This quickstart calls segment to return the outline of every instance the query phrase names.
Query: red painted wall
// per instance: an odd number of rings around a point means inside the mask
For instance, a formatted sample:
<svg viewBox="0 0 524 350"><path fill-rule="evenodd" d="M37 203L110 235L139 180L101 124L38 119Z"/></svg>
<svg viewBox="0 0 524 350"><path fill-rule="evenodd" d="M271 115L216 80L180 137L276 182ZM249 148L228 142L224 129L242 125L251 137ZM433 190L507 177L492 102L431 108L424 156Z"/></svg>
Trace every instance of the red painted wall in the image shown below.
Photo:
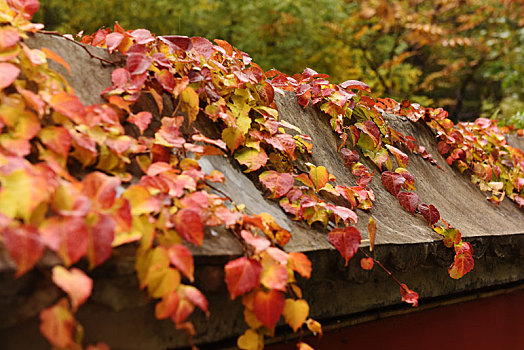
<svg viewBox="0 0 524 350"><path fill-rule="evenodd" d="M328 349L356 349L361 350L384 349L397 349L446 350L457 349L466 350L470 349L479 350L524 350L524 289L514 292L414 313L380 320L332 331L325 333L323 339L309 338L303 340L317 350ZM287 350L296 349L296 342L265 347L270 350Z"/></svg>

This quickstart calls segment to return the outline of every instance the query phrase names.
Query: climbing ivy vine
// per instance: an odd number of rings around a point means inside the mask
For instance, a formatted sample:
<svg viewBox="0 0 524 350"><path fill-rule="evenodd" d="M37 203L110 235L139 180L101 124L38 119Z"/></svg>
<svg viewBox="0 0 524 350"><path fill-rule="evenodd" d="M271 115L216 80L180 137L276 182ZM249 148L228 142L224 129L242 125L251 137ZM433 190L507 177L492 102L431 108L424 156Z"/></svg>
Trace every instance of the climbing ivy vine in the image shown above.
<svg viewBox="0 0 524 350"><path fill-rule="evenodd" d="M382 114L391 113L425 122L439 137L439 151L461 171L469 170L473 181L492 194L489 200L498 204L506 195L520 206L524 204L523 152L506 144L504 129L485 119L454 125L442 109L428 109L409 103L368 97L369 86L359 81L349 80L337 85L329 82L328 77L310 69L291 77L274 70L265 73L248 55L218 38L214 43L200 37L156 36L145 29L125 30L115 23L114 30L102 29L75 42L119 52L124 59L116 65L111 75L112 85L102 92L105 103L84 106L64 78L47 66L50 59L69 69L67 62L47 48L31 49L24 42L30 33L45 32L42 25L29 22L39 5L37 0L0 0L0 240L16 265L18 277L35 267L46 249L55 253L63 263L52 268L51 280L68 295L40 312L40 331L56 348L82 348L82 328L73 314L91 296L93 280L74 264L86 258L91 270L107 261L116 247L132 243L136 245L136 271L140 288L156 299L155 314L158 319L171 319L177 328L186 332L190 343L196 331L188 317L197 309L209 316L208 301L202 292L193 285L195 268L190 246L204 245L206 228L217 227L232 234L243 247L244 255L225 264L225 281L231 299L241 299L248 328L237 340L242 349L262 349L265 337L272 336L280 317L297 333L304 327L317 334L322 333L321 324L309 317L309 307L297 282L297 276L309 279L313 267L304 253L283 250L292 235L266 213L248 214L214 185L228 180L218 171L204 172L197 161L204 156L227 156L251 176L292 219L324 226L329 241L347 262L360 250L362 269L386 268L372 257L377 226L373 218L368 221L369 253L362 248L356 209L368 210L374 206L375 195L368 185L377 171L384 186L410 214L421 215L456 255L448 271L452 278L460 278L473 268L472 246L461 239L460 231L441 219L437 207L422 203L415 190L415 179L408 170L409 154L417 154L438 167L435 160L412 136L404 135L390 127ZM336 178L323 165L301 162L313 152L311 139L296 127L280 119L274 95L292 90L301 106L316 105L328 118L340 141L338 150L357 182L352 186L336 185ZM417 306L419 295L395 278L403 301ZM157 116L139 106L141 97L154 101ZM215 134L198 132L198 125L212 125ZM87 345L87 349L107 349L106 343ZM360 156L371 159L373 169L365 165ZM337 205L329 199L338 196ZM299 342L302 350L310 346Z"/></svg>

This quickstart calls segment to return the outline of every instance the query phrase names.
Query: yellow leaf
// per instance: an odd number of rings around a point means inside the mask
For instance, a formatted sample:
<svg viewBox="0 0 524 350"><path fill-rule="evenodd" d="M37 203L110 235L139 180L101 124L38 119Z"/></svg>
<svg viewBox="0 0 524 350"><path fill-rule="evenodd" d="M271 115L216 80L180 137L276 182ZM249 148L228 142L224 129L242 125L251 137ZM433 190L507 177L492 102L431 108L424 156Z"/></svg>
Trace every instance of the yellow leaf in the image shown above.
<svg viewBox="0 0 524 350"><path fill-rule="evenodd" d="M5 176L0 177L0 182L2 186L0 193L0 211L6 215L13 218L18 217L23 219L27 222L30 218L34 209L43 201L48 198L47 183L42 177L30 175L25 169L18 169Z"/></svg>
<svg viewBox="0 0 524 350"><path fill-rule="evenodd" d="M195 90L191 87L187 87L182 93L180 97L182 101L181 107L183 111L187 113L189 125L191 125L196 119L198 115L199 111L199 97Z"/></svg>
<svg viewBox="0 0 524 350"><path fill-rule="evenodd" d="M296 300L290 299L286 299L284 308L283 315L285 319L288 324L293 330L295 332L302 326L306 319L309 314L309 306L307 302L302 299Z"/></svg>
<svg viewBox="0 0 524 350"><path fill-rule="evenodd" d="M249 350L258 350L263 348L263 336L260 334L251 329L247 329L245 333L238 338L237 343L237 344L240 349Z"/></svg>
<svg viewBox="0 0 524 350"><path fill-rule="evenodd" d="M256 329L263 325L262 324L255 315L252 311L247 308L244 308L244 317L246 322L250 328L255 329Z"/></svg>
<svg viewBox="0 0 524 350"><path fill-rule="evenodd" d="M155 298L159 298L175 290L179 287L181 280L181 276L178 270L171 268L160 268L150 272L148 281L149 279L148 290L150 295Z"/></svg>

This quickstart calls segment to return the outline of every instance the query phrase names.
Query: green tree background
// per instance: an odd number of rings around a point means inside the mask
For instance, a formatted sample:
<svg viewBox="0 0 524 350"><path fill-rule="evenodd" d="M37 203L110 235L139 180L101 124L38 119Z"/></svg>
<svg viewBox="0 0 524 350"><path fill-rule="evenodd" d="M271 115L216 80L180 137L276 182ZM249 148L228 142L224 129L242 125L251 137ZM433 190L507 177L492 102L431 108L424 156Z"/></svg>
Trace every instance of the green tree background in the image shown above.
<svg viewBox="0 0 524 350"><path fill-rule="evenodd" d="M111 27L116 20L126 29L145 28L158 35L174 34L224 39L246 52L265 69L275 68L287 74L299 73L307 66L330 75L333 82L355 79L363 81L370 85L375 96L405 99L430 107L442 106L448 110L455 121L473 119L480 116L499 118L520 128L524 128L524 0L394 0L359 0L355 1L333 0L267 0L263 1L221 0L115 0L95 1L41 0L41 9L34 20L44 23L48 30L57 30L63 33L91 33L102 27Z"/></svg>

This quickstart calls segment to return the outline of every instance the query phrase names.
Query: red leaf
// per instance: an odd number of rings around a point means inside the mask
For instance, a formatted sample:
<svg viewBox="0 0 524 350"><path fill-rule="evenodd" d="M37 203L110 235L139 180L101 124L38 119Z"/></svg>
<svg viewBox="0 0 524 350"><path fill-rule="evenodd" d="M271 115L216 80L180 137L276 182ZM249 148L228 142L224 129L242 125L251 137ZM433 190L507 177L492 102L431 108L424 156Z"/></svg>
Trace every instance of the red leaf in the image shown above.
<svg viewBox="0 0 524 350"><path fill-rule="evenodd" d="M398 195L398 200L402 207L413 215L416 209L417 209L419 198L417 194L413 192L400 192Z"/></svg>
<svg viewBox="0 0 524 350"><path fill-rule="evenodd" d="M111 76L112 82L115 87L119 87L121 88L126 86L131 76L128 70L124 68L116 68L111 74Z"/></svg>
<svg viewBox="0 0 524 350"><path fill-rule="evenodd" d="M209 60L214 52L213 45L210 41L204 38L200 37L193 37L191 38L192 46L192 50L198 53L203 56L207 60Z"/></svg>
<svg viewBox="0 0 524 350"><path fill-rule="evenodd" d="M358 162L360 157L357 151L348 149L349 148L342 148L340 152L341 152L342 155L345 162L344 166L345 166Z"/></svg>
<svg viewBox="0 0 524 350"><path fill-rule="evenodd" d="M374 260L371 258L362 258L360 262L361 266L362 269L366 270L370 270L372 269L374 264Z"/></svg>
<svg viewBox="0 0 524 350"><path fill-rule="evenodd" d="M48 308L44 309L40 312L40 331L51 344L59 348L66 348L73 344L72 334L75 324L75 320L69 308L68 301L64 298L62 298L54 305Z"/></svg>
<svg viewBox="0 0 524 350"><path fill-rule="evenodd" d="M20 72L20 69L16 66L10 63L0 63L0 89L4 89L10 85L15 81L18 76Z"/></svg>
<svg viewBox="0 0 524 350"><path fill-rule="evenodd" d="M22 275L33 267L43 254L44 248L41 237L33 226L23 226L21 225L16 227L6 227L1 231L2 242L10 256L13 259L17 266L17 271L15 275L17 277Z"/></svg>
<svg viewBox="0 0 524 350"><path fill-rule="evenodd" d="M53 267L52 272L52 279L54 283L67 293L71 300L71 304L74 312L88 299L91 294L93 285L92 279L85 274L82 270L75 268L68 270L62 266L58 265Z"/></svg>
<svg viewBox="0 0 524 350"><path fill-rule="evenodd" d="M145 111L141 111L140 113L134 114L129 115L127 121L128 121L136 126L137 126L141 133L142 133L146 130L150 123L152 119L152 114L149 112Z"/></svg>
<svg viewBox="0 0 524 350"><path fill-rule="evenodd" d="M454 279L458 279L462 277L467 273L473 269L474 265L474 260L472 255L473 249L469 242L461 242L455 246L455 254L454 261L448 270L450 277Z"/></svg>
<svg viewBox="0 0 524 350"><path fill-rule="evenodd" d="M175 213L173 221L175 226L176 231L186 240L191 243L197 245L201 245L203 240L204 232L203 230L204 228L201 215L198 211L191 209L181 209Z"/></svg>
<svg viewBox="0 0 524 350"><path fill-rule="evenodd" d="M428 221L429 225L435 225L440 219L440 215L438 210L432 205L421 204L417 207L423 217Z"/></svg>
<svg viewBox="0 0 524 350"><path fill-rule="evenodd" d="M114 176L109 176L97 171L88 174L82 181L82 193L83 193L93 200L95 206L102 209L108 209L113 206L117 192L117 189L120 184L120 179Z"/></svg>
<svg viewBox="0 0 524 350"><path fill-rule="evenodd" d="M192 254L188 248L181 244L175 244L170 246L168 250L169 257L171 264L175 267L181 272L192 282L194 281L194 263Z"/></svg>
<svg viewBox="0 0 524 350"><path fill-rule="evenodd" d="M400 174L387 171L384 171L381 176L381 180L386 190L395 196L397 196L404 182L406 181L404 177Z"/></svg>
<svg viewBox="0 0 524 350"><path fill-rule="evenodd" d="M225 279L231 299L233 299L238 296L246 293L258 286L262 269L260 262L244 257L228 262L225 266Z"/></svg>
<svg viewBox="0 0 524 350"><path fill-rule="evenodd" d="M406 302L407 303L412 304L413 308L418 306L418 302L419 294L414 291L410 290L407 286L407 285L402 283L400 288L400 292L402 297L402 301Z"/></svg>
<svg viewBox="0 0 524 350"><path fill-rule="evenodd" d="M105 41L107 48L109 52L110 53L116 49L120 44L124 38L123 34L117 32L113 32L113 33L108 34L105 39Z"/></svg>
<svg viewBox="0 0 524 350"><path fill-rule="evenodd" d="M198 307L208 315L209 315L208 306L208 302L205 296L196 288L192 286L184 285L180 287L180 291L183 297L188 300L194 305Z"/></svg>
<svg viewBox="0 0 524 350"><path fill-rule="evenodd" d="M155 74L156 79L161 85L164 89L170 93L173 93L176 83L172 73L168 70L164 69L159 72Z"/></svg>
<svg viewBox="0 0 524 350"><path fill-rule="evenodd" d="M153 60L150 56L146 56L142 54L131 53L133 54L129 54L126 63L126 68L130 73L132 75L139 75L145 73L151 65Z"/></svg>
<svg viewBox="0 0 524 350"><path fill-rule="evenodd" d="M89 261L89 265L91 269L105 262L112 254L112 245L114 238L115 228L116 224L112 217L106 214L98 214L98 218L96 222L89 227L89 243L87 255Z"/></svg>
<svg viewBox="0 0 524 350"><path fill-rule="evenodd" d="M69 266L77 262L83 256L87 253L89 240L89 235L84 218L80 217L68 216L70 217L52 217L46 220L40 228L41 234L45 244L52 250L56 252L62 259L65 265Z"/></svg>
<svg viewBox="0 0 524 350"><path fill-rule="evenodd" d="M263 325L269 329L273 329L280 317L284 309L285 303L285 298L283 293L279 291L275 290L271 290L267 293L261 290L255 294L253 302L253 312L257 318Z"/></svg>
<svg viewBox="0 0 524 350"><path fill-rule="evenodd" d="M347 80L338 85L345 89L353 89L362 90L366 91L371 92L371 91L368 85L360 81L354 80Z"/></svg>
<svg viewBox="0 0 524 350"><path fill-rule="evenodd" d="M173 35L169 36L163 36L159 37L162 41L166 43L169 47L174 49L177 51L187 51L191 49L192 47L192 41L186 36L180 36Z"/></svg>
<svg viewBox="0 0 524 350"><path fill-rule="evenodd" d="M280 173L273 170L269 170L271 171L266 171L259 175L259 179L266 188L271 191L272 194L270 198L279 198L287 194L293 187L294 183L294 179L292 175L288 173Z"/></svg>
<svg viewBox="0 0 524 350"><path fill-rule="evenodd" d="M26 19L30 20L33 16L38 10L40 6L40 4L38 0L7 0L7 3L11 8L17 12L21 13L22 16Z"/></svg>
<svg viewBox="0 0 524 350"><path fill-rule="evenodd" d="M155 40L150 31L145 29L137 29L132 31L130 35L134 38L136 43L139 44L144 44L144 45Z"/></svg>
<svg viewBox="0 0 524 350"><path fill-rule="evenodd" d="M85 124L86 112L84 106L77 96L70 93L64 92L60 92L52 97L50 101L51 106L58 112L66 116L76 123L79 124Z"/></svg>
<svg viewBox="0 0 524 350"><path fill-rule="evenodd" d="M380 143L380 131L376 124L372 121L368 120L363 121L365 122L355 124L356 127L363 132L370 136L376 146Z"/></svg>
<svg viewBox="0 0 524 350"><path fill-rule="evenodd" d="M361 241L360 233L356 227L351 226L351 227L340 228L336 228L331 231L328 236L329 241L339 252L345 260L346 267L350 259L357 251Z"/></svg>
<svg viewBox="0 0 524 350"><path fill-rule="evenodd" d="M193 312L194 308L194 304L193 304L188 300L184 298L181 298L178 304L178 306L175 312L171 317L172 321L178 326L187 319L188 316Z"/></svg>
<svg viewBox="0 0 524 350"><path fill-rule="evenodd" d="M305 254L298 252L290 252L288 255L288 263L291 269L299 273L302 277L306 278L310 278L312 270L312 266L310 261Z"/></svg>

